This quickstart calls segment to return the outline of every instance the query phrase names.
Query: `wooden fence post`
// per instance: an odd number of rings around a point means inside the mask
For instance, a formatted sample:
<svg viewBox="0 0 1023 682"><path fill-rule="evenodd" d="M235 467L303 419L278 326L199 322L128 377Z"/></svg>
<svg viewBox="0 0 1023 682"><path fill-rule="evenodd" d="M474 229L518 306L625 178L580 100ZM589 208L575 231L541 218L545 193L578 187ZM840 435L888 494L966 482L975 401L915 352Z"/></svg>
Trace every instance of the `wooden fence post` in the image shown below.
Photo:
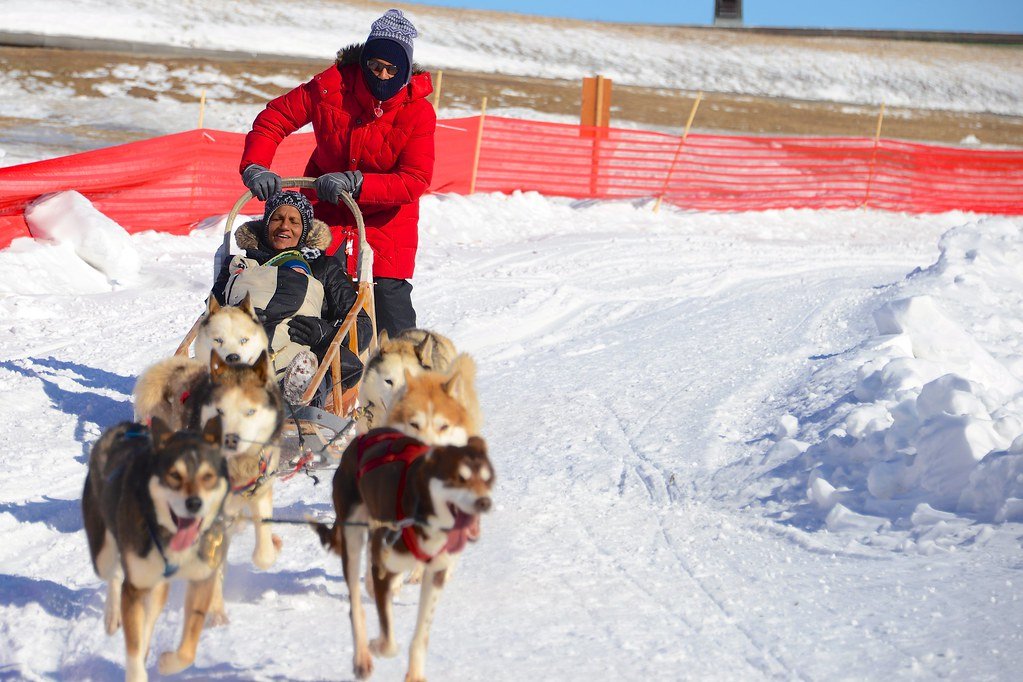
<svg viewBox="0 0 1023 682"><path fill-rule="evenodd" d="M486 112L487 97L483 96L481 104L481 110L477 138L475 147L469 194L473 194L475 190L481 151L484 124Z"/></svg>
<svg viewBox="0 0 1023 682"><path fill-rule="evenodd" d="M611 97L613 80L601 76L583 78L580 117L580 125L584 127L601 127L605 128L609 126Z"/></svg>
<svg viewBox="0 0 1023 682"><path fill-rule="evenodd" d="M880 137L885 110L885 104L881 103L878 115L871 158L868 171L868 176L864 200L861 205L862 208L866 208L870 197L870 193L873 179L875 173L875 169Z"/></svg>
<svg viewBox="0 0 1023 682"><path fill-rule="evenodd" d="M434 101L434 106L435 110L439 111L440 107L443 71L438 69L437 74L437 78L435 90Z"/></svg>
<svg viewBox="0 0 1023 682"><path fill-rule="evenodd" d="M581 136L589 136L593 138L591 157L590 196L597 197L600 160L600 140L607 136L607 129L609 125L611 96L612 80L599 75L595 77L587 77L583 79L582 102L580 118Z"/></svg>
<svg viewBox="0 0 1023 682"><path fill-rule="evenodd" d="M681 137L670 165L661 191L655 202L653 211L658 212L664 196L667 191L671 176L674 171L697 111L703 96L702 90L697 95L690 112Z"/></svg>
<svg viewBox="0 0 1023 682"><path fill-rule="evenodd" d="M198 122L198 129L202 129L204 126L204 114L206 98L206 91L204 88L201 92L200 104L200 108Z"/></svg>

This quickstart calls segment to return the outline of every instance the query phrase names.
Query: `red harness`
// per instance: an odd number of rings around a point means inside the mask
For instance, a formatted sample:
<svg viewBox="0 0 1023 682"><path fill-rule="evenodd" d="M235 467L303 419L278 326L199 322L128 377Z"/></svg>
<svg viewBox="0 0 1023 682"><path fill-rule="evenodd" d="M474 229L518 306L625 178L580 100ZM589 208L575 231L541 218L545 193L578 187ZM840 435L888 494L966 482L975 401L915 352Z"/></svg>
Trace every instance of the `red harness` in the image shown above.
<svg viewBox="0 0 1023 682"><path fill-rule="evenodd" d="M391 429L376 429L359 438L357 449L357 483L367 473L381 466L397 462L403 463L396 496L396 519L401 528L401 537L409 551L416 559L425 563L435 557L425 553L420 546L418 538L411 525L400 525L407 519L402 502L406 486L407 474L410 464L430 450L430 446L426 445L407 436L399 431ZM381 443L387 443L385 454L365 463L362 463L367 450Z"/></svg>

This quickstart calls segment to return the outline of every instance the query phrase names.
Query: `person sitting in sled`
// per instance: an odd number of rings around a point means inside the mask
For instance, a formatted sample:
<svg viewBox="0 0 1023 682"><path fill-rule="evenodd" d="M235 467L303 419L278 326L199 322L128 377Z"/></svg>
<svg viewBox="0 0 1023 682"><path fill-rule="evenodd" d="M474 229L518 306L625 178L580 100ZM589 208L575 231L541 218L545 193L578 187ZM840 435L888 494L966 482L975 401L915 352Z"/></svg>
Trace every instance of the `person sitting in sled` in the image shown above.
<svg viewBox="0 0 1023 682"><path fill-rule="evenodd" d="M235 241L245 254L235 256L223 265L210 293L223 305L238 305L248 293L267 333L274 370L289 403L301 404L301 398L338 329L357 299L357 291L340 260L323 252L332 239L327 225L314 218L311 203L299 192L287 191L275 194L266 201L263 220L248 221L236 230ZM357 383L363 369L361 360L343 343L341 348L342 386L346 388ZM360 312L357 323L360 344L368 342L372 324L365 312ZM322 404L330 387L325 381L318 391L314 403Z"/></svg>
<svg viewBox="0 0 1023 682"><path fill-rule="evenodd" d="M373 22L366 42L342 48L334 64L302 85L273 100L256 117L246 138L239 168L243 183L262 201L282 189L281 177L270 169L278 147L286 137L311 123L315 144L303 174L315 178L314 215L330 226L333 239L326 252L347 255L347 270L354 273L358 244L355 215L340 198L341 191L352 195L364 218L368 242L375 254L373 267L375 311L378 330L386 330L392 338L405 329L416 327L416 312L410 299L418 241L419 201L431 182L434 167L436 114L428 97L432 91L431 75L413 61L413 42L419 33L401 11L393 8Z"/></svg>

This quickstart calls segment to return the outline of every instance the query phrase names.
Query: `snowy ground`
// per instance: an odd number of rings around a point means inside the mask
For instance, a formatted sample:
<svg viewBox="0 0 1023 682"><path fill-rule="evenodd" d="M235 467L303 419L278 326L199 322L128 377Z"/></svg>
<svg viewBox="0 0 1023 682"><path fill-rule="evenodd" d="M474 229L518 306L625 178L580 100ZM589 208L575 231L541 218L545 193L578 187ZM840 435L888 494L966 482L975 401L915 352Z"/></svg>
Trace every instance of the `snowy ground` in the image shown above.
<svg viewBox="0 0 1023 682"><path fill-rule="evenodd" d="M941 52L924 43L908 46L874 41L791 40L720 33L660 29L568 21L526 20L518 15L450 10L412 4L404 6L421 33L416 45L417 58L432 68L454 68L577 80L598 72L623 84L877 104L1020 115L1023 68L1017 50L974 46L945 46ZM6 30L105 38L186 46L329 58L339 46L365 39L370 24L387 5L318 1L289 6L285 12L274 0L249 0L242 6L223 2L166 4L157 0L50 0L35 4L6 0L0 2Z"/></svg>
<svg viewBox="0 0 1023 682"><path fill-rule="evenodd" d="M528 195L431 196L424 200L423 241L415 297L422 324L446 333L477 358L487 435L498 475L497 506L440 602L426 672L439 680L721 679L1012 678L1023 662L1019 539L1020 414L1023 220L986 219L956 214L922 217L866 211L697 214L625 202L573 202ZM138 371L173 350L199 309L212 277L210 258L220 238L207 230L186 238L144 233L116 243L117 258L107 260L66 237L59 245L20 241L0 255L0 310L3 314L0 483L0 674L29 679L114 679L123 665L123 639L102 634L102 586L92 573L78 509L87 451L101 429L130 416L129 394ZM267 573L252 569L248 533L231 550L227 595L232 624L203 633L197 663L182 679L351 680L346 593L337 559L324 553L308 529L288 526L281 560ZM300 477L277 485L279 517L329 514L329 488ZM175 645L181 622L179 589L156 629L156 651ZM415 589L405 588L396 610L401 642L407 645L417 602ZM379 661L374 680L400 679L405 649L396 660ZM76 248L101 269L121 267L116 285L79 258ZM103 223L78 202L70 209L85 226ZM138 276L126 269L124 247L141 257Z"/></svg>
<svg viewBox="0 0 1023 682"><path fill-rule="evenodd" d="M415 296L421 324L442 331L477 358L487 435L498 476L496 507L441 600L426 668L434 680L1015 678L1023 662L1019 539L1023 533L1023 220L962 215L914 216L867 211L700 214L630 202L576 202L529 194L426 197ZM102 429L131 416L130 393L138 372L175 349L209 289L218 234L123 236L84 202L67 196L60 208L34 218L56 241L19 240L0 254L0 531L0 678L106 680L121 676L124 641L102 634L103 587L92 572L78 508L87 452ZM512 25L422 10L420 51L434 64L574 78L600 70L622 82L662 75L667 86L1021 114L1023 69L1006 58L954 60L866 53L829 42L825 56L720 43L667 44L598 26ZM303 527L286 526L282 559L266 573L251 568L248 533L232 547L227 593L231 625L203 632L196 666L179 679L350 680L351 645L341 568ZM145 1L22 3L0 0L5 29L292 53L329 57L335 46L361 38L378 9L338 2L288 7L267 2L163 4ZM145 119L157 135L194 126L198 107L161 98L145 105L117 91L90 98L34 89L30 73L0 77L0 114L28 121L0 142L0 165L37 159L61 140L62 127ZM277 486L278 516L330 515L328 482L297 478ZM173 647L179 637L181 590L175 590L155 632L155 652ZM244 130L256 109L225 105L207 112L209 126ZM399 638L407 645L418 595L406 587L396 609ZM401 679L405 649L395 660L378 661L374 680ZM610 65L639 50L650 73L613 72ZM158 85L168 75L155 69L125 76ZM54 216L63 214L83 229L69 234Z"/></svg>

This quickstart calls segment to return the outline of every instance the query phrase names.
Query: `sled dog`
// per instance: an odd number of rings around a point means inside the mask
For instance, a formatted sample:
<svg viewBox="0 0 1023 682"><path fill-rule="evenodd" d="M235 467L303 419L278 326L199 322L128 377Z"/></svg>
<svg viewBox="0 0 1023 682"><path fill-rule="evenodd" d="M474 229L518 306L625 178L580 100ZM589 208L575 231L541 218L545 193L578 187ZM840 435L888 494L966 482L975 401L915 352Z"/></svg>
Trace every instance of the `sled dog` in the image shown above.
<svg viewBox="0 0 1023 682"><path fill-rule="evenodd" d="M479 434L481 420L475 388L475 364L468 354L460 354L452 360L447 372L423 371L414 376L407 370L386 419L386 426L432 446L450 445L465 446L470 436ZM423 578L422 566L416 566L407 577L407 583L418 584ZM370 597L374 596L375 585L369 578L370 570L367 564L366 587ZM477 520L470 529L470 538L475 542L481 530ZM395 582L395 597L401 585Z"/></svg>
<svg viewBox="0 0 1023 682"><path fill-rule="evenodd" d="M371 655L390 657L398 652L393 630L392 594L403 573L421 565L425 569L415 630L410 648L406 681L425 681L424 666L430 626L438 598L466 543L469 527L492 506L491 491L496 479L482 439L474 436L463 446L430 446L392 429L376 429L355 439L344 452L333 480L334 525L313 524L323 544L341 557L350 599L350 614L354 645L354 672L357 679L369 677L373 666ZM359 587L360 555L367 539L376 606L380 624L380 636L369 643ZM354 523L368 523L368 529L358 525Z"/></svg>
<svg viewBox="0 0 1023 682"><path fill-rule="evenodd" d="M274 564L282 543L261 520L272 516L272 476L279 466L281 433L284 421L284 402L278 385L273 378L268 354L264 348L253 365L225 362L214 348L208 366L193 359L174 357L161 361L143 373L135 388L135 409L138 420L159 416L178 428L198 428L219 415L222 425L222 446L229 474L230 492L225 503L225 516L233 521L244 515L253 521L256 539L252 560L258 568L265 569ZM215 622L226 622L222 597L222 570L210 612Z"/></svg>
<svg viewBox="0 0 1023 682"><path fill-rule="evenodd" d="M259 320L248 294L238 306L220 306L215 297L210 295L207 305L207 314L198 329L194 344L194 357L204 364L208 364L212 350L216 350L225 361L253 364L261 352L269 347L269 341L265 330Z"/></svg>
<svg viewBox="0 0 1023 682"><path fill-rule="evenodd" d="M430 445L465 445L470 436L479 434L481 425L480 409L475 388L475 363L468 354L458 354L446 372L424 371L414 375L406 369L403 379L404 386L397 392L388 411L385 424Z"/></svg>
<svg viewBox="0 0 1023 682"><path fill-rule="evenodd" d="M447 372L456 355L454 344L447 338L435 332L421 329L407 329L391 339L385 330L380 332L379 339L379 349L367 365L360 391L360 401L363 407L358 424L358 432L362 433L385 424L387 412L394 396L404 385L406 371L415 376L425 371Z"/></svg>
<svg viewBox="0 0 1023 682"><path fill-rule="evenodd" d="M126 652L126 680L147 680L145 663L156 619L166 603L170 579L187 579L182 638L177 651L160 654L158 671L166 676L191 666L212 595L215 574L223 559L223 521L220 513L229 487L225 461L220 452L220 419L211 419L202 433L172 430L157 417L151 427L125 422L107 430L91 449L82 502L82 513L96 575L109 582L104 621L107 633L112 635L123 622Z"/></svg>

